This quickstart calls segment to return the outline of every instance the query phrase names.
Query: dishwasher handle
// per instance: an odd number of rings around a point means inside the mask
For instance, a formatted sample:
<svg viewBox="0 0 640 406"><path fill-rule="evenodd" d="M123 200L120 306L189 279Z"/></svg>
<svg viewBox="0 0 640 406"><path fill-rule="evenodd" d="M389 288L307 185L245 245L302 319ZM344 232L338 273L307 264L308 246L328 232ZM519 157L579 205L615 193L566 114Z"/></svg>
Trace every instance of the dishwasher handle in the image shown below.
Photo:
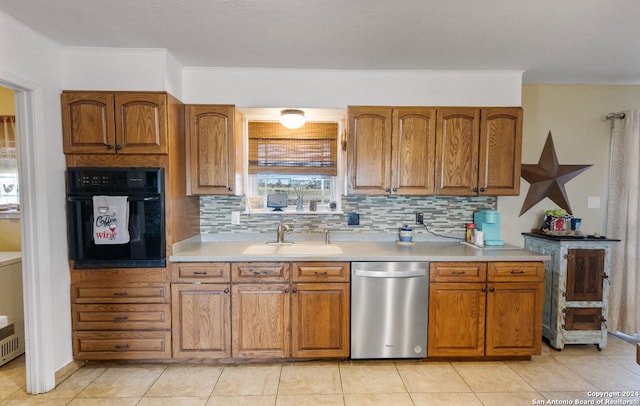
<svg viewBox="0 0 640 406"><path fill-rule="evenodd" d="M419 277L426 276L427 272L425 269L412 270L402 271L370 271L366 270L356 269L354 272L354 276L368 277L379 278L404 278Z"/></svg>

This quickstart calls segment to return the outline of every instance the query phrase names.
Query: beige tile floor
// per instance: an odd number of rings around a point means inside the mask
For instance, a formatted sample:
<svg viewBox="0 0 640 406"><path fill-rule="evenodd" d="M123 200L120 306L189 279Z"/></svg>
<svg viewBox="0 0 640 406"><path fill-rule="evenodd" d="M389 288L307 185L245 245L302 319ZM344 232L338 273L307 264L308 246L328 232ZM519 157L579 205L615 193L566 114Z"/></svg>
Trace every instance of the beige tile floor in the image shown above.
<svg viewBox="0 0 640 406"><path fill-rule="evenodd" d="M636 362L635 346L610 335L607 347L599 353L593 345L573 345L557 352L545 344L542 355L533 357L530 361L479 362L354 361L231 366L165 365L85 366L48 393L34 396L25 393L25 362L22 357L0 368L0 405L116 405L120 406L187 405L271 405L283 406L294 405L501 405L570 404L613 404L640 405L640 367ZM618 396L599 398L594 393L620 392Z"/></svg>

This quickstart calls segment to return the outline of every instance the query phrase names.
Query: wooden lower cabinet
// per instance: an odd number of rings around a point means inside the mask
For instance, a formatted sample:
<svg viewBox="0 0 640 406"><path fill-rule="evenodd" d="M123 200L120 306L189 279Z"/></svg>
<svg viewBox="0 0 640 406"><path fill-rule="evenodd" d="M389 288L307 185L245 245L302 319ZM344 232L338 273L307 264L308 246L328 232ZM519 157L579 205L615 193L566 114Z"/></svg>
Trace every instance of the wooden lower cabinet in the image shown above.
<svg viewBox="0 0 640 406"><path fill-rule="evenodd" d="M294 284L291 293L292 358L310 358L349 357L350 322L346 315L350 315L350 287L348 283L308 283L304 284Z"/></svg>
<svg viewBox="0 0 640 406"><path fill-rule="evenodd" d="M174 324L173 329L173 358L231 358L231 304L229 284L172 284L172 308Z"/></svg>
<svg viewBox="0 0 640 406"><path fill-rule="evenodd" d="M135 359L164 359L171 358L171 331L172 323L168 273L166 269L156 268L129 268L121 269L71 270L71 282L73 353L75 359L84 360Z"/></svg>
<svg viewBox="0 0 640 406"><path fill-rule="evenodd" d="M290 353L290 346L289 311L290 307L289 294L289 285L268 283L260 284L238 284L232 286L232 335L233 339L232 352L234 358L288 358Z"/></svg>
<svg viewBox="0 0 640 406"><path fill-rule="evenodd" d="M479 263L450 263L432 263L430 270L430 292L428 346L428 357L528 356L540 354L542 334L543 278L544 269L542 262L501 262Z"/></svg>
<svg viewBox="0 0 640 406"><path fill-rule="evenodd" d="M350 309L349 263L317 262L302 262L283 265L279 263L262 263L256 264L240 263L232 265L232 352L234 358L278 359L289 358L346 358L349 354L349 319ZM246 278L255 281L263 277L266 283L241 283ZM279 278L281 283L274 283L274 278Z"/></svg>

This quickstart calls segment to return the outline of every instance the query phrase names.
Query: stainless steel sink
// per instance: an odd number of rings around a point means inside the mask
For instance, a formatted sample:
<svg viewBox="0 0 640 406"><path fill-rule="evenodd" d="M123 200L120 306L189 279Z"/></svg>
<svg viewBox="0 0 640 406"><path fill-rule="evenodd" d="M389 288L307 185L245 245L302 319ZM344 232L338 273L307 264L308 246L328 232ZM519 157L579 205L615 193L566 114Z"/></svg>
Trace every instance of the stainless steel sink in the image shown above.
<svg viewBox="0 0 640 406"><path fill-rule="evenodd" d="M343 252L339 246L332 244L305 242L306 243L285 244L287 245L277 244L258 244L249 246L243 251L242 255L325 255L342 254Z"/></svg>

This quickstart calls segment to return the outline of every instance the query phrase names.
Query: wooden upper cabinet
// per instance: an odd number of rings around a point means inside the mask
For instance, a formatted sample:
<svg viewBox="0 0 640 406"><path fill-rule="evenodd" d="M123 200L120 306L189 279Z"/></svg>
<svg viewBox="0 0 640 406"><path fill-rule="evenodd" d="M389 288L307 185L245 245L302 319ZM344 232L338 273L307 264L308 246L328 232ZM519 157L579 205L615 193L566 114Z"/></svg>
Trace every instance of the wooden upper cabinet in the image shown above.
<svg viewBox="0 0 640 406"><path fill-rule="evenodd" d="M392 121L393 125L392 136L391 171L391 187L393 193L408 195L428 195L434 193L435 152L436 127L436 112L435 108L410 107L393 109Z"/></svg>
<svg viewBox="0 0 640 406"><path fill-rule="evenodd" d="M437 121L436 156L436 193L440 195L477 195L478 158L480 109L475 108L444 108L438 110Z"/></svg>
<svg viewBox="0 0 640 406"><path fill-rule="evenodd" d="M168 154L167 133L167 99L165 94L157 93L117 93L115 97L116 149L117 153L138 154Z"/></svg>
<svg viewBox="0 0 640 406"><path fill-rule="evenodd" d="M436 150L436 194L465 196L482 195L519 195L520 178L522 133L522 109L518 107L510 108L443 108L438 110Z"/></svg>
<svg viewBox="0 0 640 406"><path fill-rule="evenodd" d="M196 195L203 194L234 194L236 179L236 124L237 116L241 117L233 105L187 105L185 109L186 117L186 132L189 173L188 185L190 194ZM241 131L241 121L237 125Z"/></svg>
<svg viewBox="0 0 640 406"><path fill-rule="evenodd" d="M390 171L391 135L392 127L391 123L392 109L388 107L349 107L348 114L348 129L349 133L347 141L348 169L348 194L365 194L369 195L388 194L390 188L389 175Z"/></svg>
<svg viewBox="0 0 640 406"><path fill-rule="evenodd" d="M518 195L520 187L521 167L522 129L523 110L519 108L488 108L481 111L479 163L478 188L481 194L490 195Z"/></svg>
<svg viewBox="0 0 640 406"><path fill-rule="evenodd" d="M348 149L348 188L350 194L387 194L424 195L433 194L434 188L435 109L419 107L349 107L348 121L349 135L347 143Z"/></svg>
<svg viewBox="0 0 640 406"><path fill-rule="evenodd" d="M167 129L167 93L115 92L103 92L65 91L61 96L64 153L70 154L168 154Z"/></svg>

